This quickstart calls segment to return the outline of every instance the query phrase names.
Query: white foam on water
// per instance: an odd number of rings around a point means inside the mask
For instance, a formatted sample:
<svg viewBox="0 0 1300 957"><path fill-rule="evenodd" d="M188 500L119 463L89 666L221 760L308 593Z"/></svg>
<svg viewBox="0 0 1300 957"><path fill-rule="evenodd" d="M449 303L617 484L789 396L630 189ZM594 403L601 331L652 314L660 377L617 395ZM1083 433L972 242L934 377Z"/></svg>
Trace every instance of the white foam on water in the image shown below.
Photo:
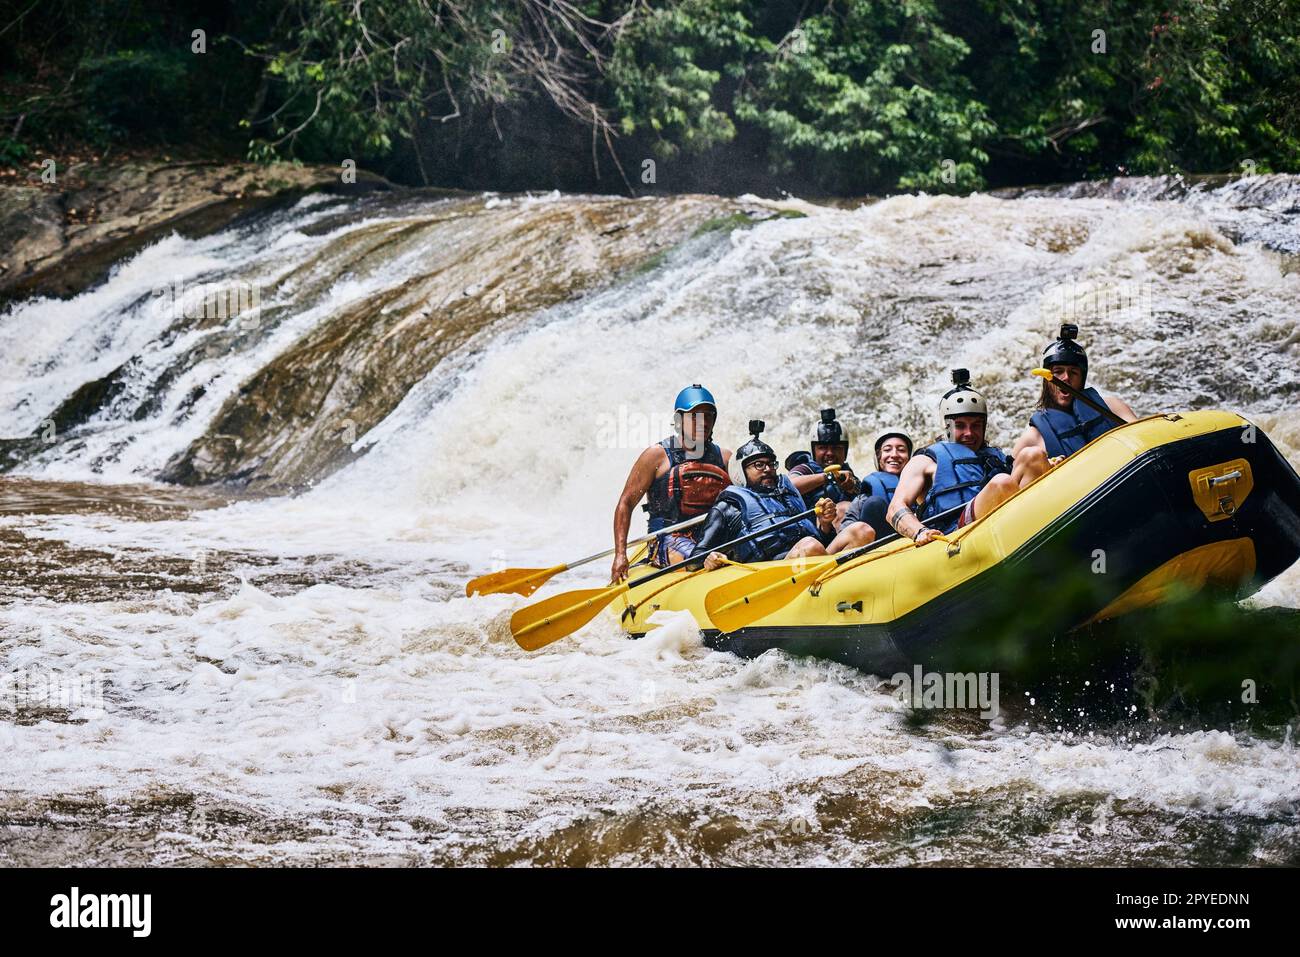
<svg viewBox="0 0 1300 957"><path fill-rule="evenodd" d="M89 794L122 801L154 788L236 801L271 817L433 822L451 830L462 809L525 813L536 836L605 810L708 805L752 823L770 815L772 800L800 814L838 782L870 782L872 808L897 815L963 802L997 803L1009 787L1042 804L1077 799L1268 820L1295 816L1300 766L1294 747L1215 732L1168 733L1148 742L1067 738L1015 727L983 733L909 731L901 705L870 677L837 665L770 654L751 662L706 649L690 622L678 615L643 641L626 641L609 615L530 656L516 648L506 622L523 597L454 597L413 571L438 558L485 572L496 564L543 566L595 551L609 541L612 508L632 461L665 424L670 400L684 383L705 382L720 402L719 442L734 448L749 418L764 418L779 454L802 447L818 406L835 405L857 437L888 421L926 435L951 365L966 365L995 399L995 440L1008 447L1035 394L1025 373L1060 320L1043 296L1056 283L1122 276L1149 283L1155 313L1104 316L1088 341L1098 383L1149 411L1180 399L1237 408L1251 416L1295 463L1300 420L1280 409L1298 277L1283 275L1273 253L1232 245L1194 208L1170 204L902 196L849 212L830 210L695 241L654 272L546 312L508 335L477 342L433 372L361 443L367 454L300 497L234 504L177 521L132 523L110 515L23 516L3 524L80 547L186 556L204 548L269 554L287 568L324 553L397 566L376 588L315 585L280 595L247 583L220 597L170 594L105 603L13 603L0 618L7 669L39 663L109 675L109 706L80 723L0 724L0 772L30 799ZM133 474L183 447L196 433L159 419L146 425L122 461ZM1251 392L1244 376L1197 379L1206 360L1196 336L1239 350L1233 362L1277 388ZM1300 572L1292 568L1255 600L1300 608ZM68 318L38 350L45 358L84 348ZM1170 336L1158 317L1200 310L1214 326ZM267 340L230 366L229 389L279 345ZM555 580L547 592L599 582L606 565L601 561ZM375 827L358 839L380 852L404 844L401 832ZM340 285L338 297L294 318L303 329L358 291ZM287 856L319 854L322 846L285 842ZM121 337L108 353L141 351ZM26 422L14 399L5 422Z"/></svg>

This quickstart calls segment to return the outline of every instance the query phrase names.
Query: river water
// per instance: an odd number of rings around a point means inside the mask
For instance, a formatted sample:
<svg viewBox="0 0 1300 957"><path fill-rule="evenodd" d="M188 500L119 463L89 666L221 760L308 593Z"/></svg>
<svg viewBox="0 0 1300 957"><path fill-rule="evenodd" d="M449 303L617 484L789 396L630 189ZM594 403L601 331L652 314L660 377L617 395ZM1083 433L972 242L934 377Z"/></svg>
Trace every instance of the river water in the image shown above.
<svg viewBox="0 0 1300 957"><path fill-rule="evenodd" d="M119 265L104 284L69 301L23 301L0 316L0 433L8 474L0 477L0 864L1300 864L1300 760L1291 726L1207 727L1142 713L1059 727L1027 701L1011 702L993 724L951 713L919 725L873 675L773 652L750 662L704 648L694 627L676 618L642 641L626 641L610 616L530 656L512 642L507 620L526 598L463 596L466 578L503 566L547 566L606 545L613 504L636 452L666 434L670 399L685 382L704 381L720 400L719 439L734 448L749 418L764 418L779 453L798 447L818 408L833 404L856 437L899 422L926 437L951 366L966 366L993 403L992 440L1009 446L1036 397L1028 371L1061 320L1080 323L1098 388L1124 396L1139 413L1220 406L1246 414L1299 464L1300 180L1260 176L1212 189L1153 179L1004 198L902 196L846 208L740 198L452 197L414 192L373 198L309 198L197 241L168 237ZM218 314L187 306L210 290L255 290L257 309ZM1300 608L1300 567L1251 598L1249 605ZM554 588L600 584L601 562L554 580Z"/></svg>

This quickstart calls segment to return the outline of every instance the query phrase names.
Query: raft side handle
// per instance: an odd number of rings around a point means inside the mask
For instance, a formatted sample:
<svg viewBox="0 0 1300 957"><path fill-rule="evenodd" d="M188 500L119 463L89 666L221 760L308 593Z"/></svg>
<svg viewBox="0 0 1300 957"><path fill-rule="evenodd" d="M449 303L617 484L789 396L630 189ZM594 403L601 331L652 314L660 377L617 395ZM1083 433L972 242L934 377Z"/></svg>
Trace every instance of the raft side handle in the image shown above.
<svg viewBox="0 0 1300 957"><path fill-rule="evenodd" d="M838 602L836 606L836 611L840 613L846 613L851 610L861 613L863 610L863 601L859 599L853 602L843 601Z"/></svg>
<svg viewBox="0 0 1300 957"><path fill-rule="evenodd" d="M1211 522L1222 521L1235 515L1253 490L1253 477L1250 462L1242 457L1215 465L1196 469L1188 473L1193 500L1205 518Z"/></svg>
<svg viewBox="0 0 1300 957"><path fill-rule="evenodd" d="M1230 483L1234 483L1242 477L1242 473L1239 469L1223 475L1210 477L1207 479L1209 487L1215 487L1221 484Z"/></svg>

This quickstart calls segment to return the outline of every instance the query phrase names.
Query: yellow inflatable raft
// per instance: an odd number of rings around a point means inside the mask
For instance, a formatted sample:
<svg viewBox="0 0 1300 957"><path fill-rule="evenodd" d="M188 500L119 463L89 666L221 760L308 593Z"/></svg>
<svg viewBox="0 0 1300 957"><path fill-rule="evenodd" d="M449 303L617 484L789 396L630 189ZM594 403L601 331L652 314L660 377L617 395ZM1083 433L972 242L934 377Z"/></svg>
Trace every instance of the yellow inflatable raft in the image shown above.
<svg viewBox="0 0 1300 957"><path fill-rule="evenodd" d="M924 547L899 539L819 574L818 580L772 613L725 634L710 618L705 603L711 591L760 569L785 567L792 577L827 559L779 562L670 574L629 590L616 606L626 632L638 637L654 626L649 620L657 610L691 611L710 645L750 658L772 648L835 660L876 672L939 660L951 639L976 633L1017 606L1060 606L1061 624L1066 629L1161 602L1177 588L1216 588L1237 599L1250 594L1300 558L1300 477L1262 432L1239 415L1218 410L1152 416L1109 431L976 522Z"/></svg>

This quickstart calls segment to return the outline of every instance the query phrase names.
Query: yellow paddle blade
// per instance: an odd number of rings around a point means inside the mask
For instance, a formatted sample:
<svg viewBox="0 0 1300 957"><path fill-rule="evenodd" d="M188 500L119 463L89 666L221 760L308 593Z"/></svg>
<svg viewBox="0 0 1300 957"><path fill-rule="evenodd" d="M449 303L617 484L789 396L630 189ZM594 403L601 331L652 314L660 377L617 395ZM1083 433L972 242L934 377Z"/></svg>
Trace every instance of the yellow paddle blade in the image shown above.
<svg viewBox="0 0 1300 957"><path fill-rule="evenodd" d="M465 595L511 593L527 596L532 594L551 577L566 569L568 565L560 565L543 569L529 568L512 568L478 577L467 583Z"/></svg>
<svg viewBox="0 0 1300 957"><path fill-rule="evenodd" d="M783 566L757 571L711 590L705 597L705 610L713 625L725 633L736 631L777 611L792 601L821 575L837 565L833 560L812 566L801 572L794 566Z"/></svg>
<svg viewBox="0 0 1300 957"><path fill-rule="evenodd" d="M568 635L590 621L619 594L627 590L628 582L622 582L602 588L568 591L520 609L511 618L510 625L512 634L521 648L528 651L535 650Z"/></svg>
<svg viewBox="0 0 1300 957"><path fill-rule="evenodd" d="M1054 376L1050 370L1043 368L1036 368L1031 370L1030 374L1050 381Z"/></svg>

